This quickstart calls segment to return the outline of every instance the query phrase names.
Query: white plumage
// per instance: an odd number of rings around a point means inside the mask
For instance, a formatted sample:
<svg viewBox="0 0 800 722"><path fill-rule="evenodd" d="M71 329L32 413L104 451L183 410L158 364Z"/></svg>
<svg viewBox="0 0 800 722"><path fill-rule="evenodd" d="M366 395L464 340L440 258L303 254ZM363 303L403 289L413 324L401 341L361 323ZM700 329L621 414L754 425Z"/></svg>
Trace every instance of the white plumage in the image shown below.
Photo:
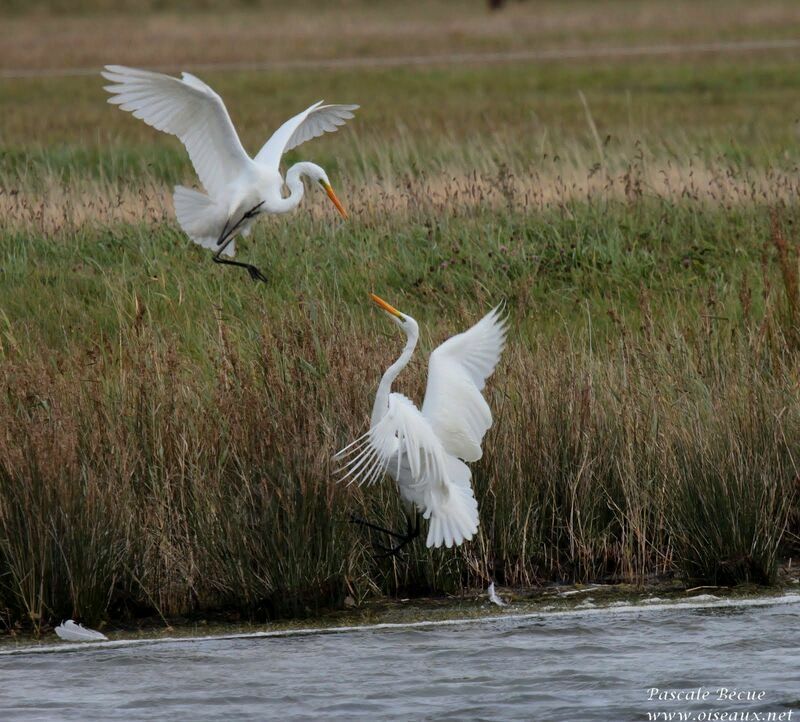
<svg viewBox="0 0 800 722"><path fill-rule="evenodd" d="M70 619L57 626L54 630L58 637L66 641L81 642L100 641L107 640L106 636L100 632L84 627Z"/></svg>
<svg viewBox="0 0 800 722"><path fill-rule="evenodd" d="M184 72L181 79L153 72L109 64L101 75L114 83L104 88L113 95L107 102L117 105L156 129L177 136L185 146L202 184L211 197L220 198L225 194L227 188L245 169L250 159L242 146L223 101L210 87L194 76Z"/></svg>
<svg viewBox="0 0 800 722"><path fill-rule="evenodd" d="M492 423L491 411L481 392L498 362L505 343L506 324L498 306L467 331L449 339L431 354L426 394L421 411L403 394L391 393L391 384L411 358L418 338L418 326L414 319L398 311L376 296L372 297L408 335L408 342L400 357L385 373L378 388L369 431L336 455L342 465L342 481L372 484L388 473L396 482L402 499L410 507L416 507L429 522L427 547L454 546L472 538L479 528L478 505L471 488L471 472L464 462L480 459L482 439Z"/></svg>
<svg viewBox="0 0 800 722"><path fill-rule="evenodd" d="M422 412L429 420L434 430L448 452L466 461L476 461L482 457L481 443L492 422L491 410L482 394L486 379L493 373L504 345L506 329L498 309L494 309L470 329L449 339L432 352L429 361L428 382Z"/></svg>
<svg viewBox="0 0 800 722"><path fill-rule="evenodd" d="M324 105L319 101L284 123L265 144L252 160L241 143L221 97L199 78L185 72L178 78L158 73L116 65L108 65L102 75L113 84L104 87L112 96L109 101L155 128L178 137L185 146L206 194L179 186L175 188L174 200L177 218L182 228L195 243L229 256L234 255L233 238L238 234L247 235L258 213L287 213L299 204L304 194L303 175L322 185L341 214L346 217L345 211L333 192L325 171L317 165L305 162L296 164L287 172L285 183L290 192L284 199L282 191L285 182L280 173L280 161L284 153L306 141L337 129L352 117L358 105Z"/></svg>
<svg viewBox="0 0 800 722"><path fill-rule="evenodd" d="M354 117L353 111L358 109L359 105L323 105L323 101L319 101L284 123L264 145L255 157L256 162L278 169L283 154L307 141L320 136L327 132L334 132L341 126Z"/></svg>
<svg viewBox="0 0 800 722"><path fill-rule="evenodd" d="M498 595L496 591L494 582L491 582L487 590L487 595L490 602L498 606L507 606L507 603Z"/></svg>

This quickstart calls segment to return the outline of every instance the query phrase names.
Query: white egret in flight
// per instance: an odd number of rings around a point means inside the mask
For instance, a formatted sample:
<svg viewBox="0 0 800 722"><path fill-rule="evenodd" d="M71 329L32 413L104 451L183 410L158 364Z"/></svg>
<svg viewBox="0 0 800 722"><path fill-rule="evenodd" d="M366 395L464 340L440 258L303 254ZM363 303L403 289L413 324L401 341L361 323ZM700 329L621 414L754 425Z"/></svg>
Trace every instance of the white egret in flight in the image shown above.
<svg viewBox="0 0 800 722"><path fill-rule="evenodd" d="M472 490L470 468L463 462L479 460L482 455L481 443L492 422L491 411L481 392L488 377L493 373L505 344L506 322L498 306L468 330L449 339L430 354L427 387L421 411L405 395L390 392L392 383L409 361L416 347L419 331L417 322L374 294L372 298L407 335L407 343L400 357L385 372L380 382L373 408L369 431L335 456L342 464L342 478L360 484L377 482L386 472L396 481L400 495L408 512L408 528L404 535L358 519L352 521L399 539L399 545L387 551L394 554L420 534L418 511L429 523L427 547L459 545L477 532L479 520L477 503Z"/></svg>
<svg viewBox="0 0 800 722"><path fill-rule="evenodd" d="M214 250L213 261L246 268L254 280L267 280L254 265L223 259L234 255L236 234L248 235L259 213L285 213L297 207L304 195L303 175L321 185L341 215L347 218L345 210L333 191L326 172L320 166L307 162L297 163L288 170L285 181L290 193L285 198L282 193L284 182L279 167L283 153L324 133L334 131L352 117L358 105L327 105L317 102L283 124L252 159L243 148L221 97L200 79L186 72L182 73L182 78L116 65L108 65L102 75L114 84L104 87L113 96L108 100L155 128L177 136L185 146L206 194L180 186L175 187L174 202L177 218L182 228L195 243Z"/></svg>

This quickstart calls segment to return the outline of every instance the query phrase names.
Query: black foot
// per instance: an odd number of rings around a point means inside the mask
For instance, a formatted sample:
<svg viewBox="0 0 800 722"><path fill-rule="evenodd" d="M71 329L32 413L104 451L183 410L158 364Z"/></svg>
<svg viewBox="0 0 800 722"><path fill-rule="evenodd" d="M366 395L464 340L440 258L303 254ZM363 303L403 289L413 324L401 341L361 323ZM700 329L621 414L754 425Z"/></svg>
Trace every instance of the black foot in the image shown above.
<svg viewBox="0 0 800 722"><path fill-rule="evenodd" d="M224 265L240 267L246 269L253 281L261 281L265 283L268 282L267 277L256 267L250 264L220 258L219 253L212 255L212 260L216 263Z"/></svg>
<svg viewBox="0 0 800 722"><path fill-rule="evenodd" d="M395 531L370 523L365 520L355 516L351 516L350 522L376 531L385 534L392 539L396 539L399 542L393 546L389 546L376 542L372 542L374 548L380 550L381 554L376 554L376 558L384 558L390 556L399 557L399 552L420 536L420 529L419 516L415 514L415 520L413 524L411 518L407 516L407 528L405 533Z"/></svg>
<svg viewBox="0 0 800 722"><path fill-rule="evenodd" d="M260 281L265 283L269 282L268 281L267 277L256 267L252 265L247 265L246 267L250 276L252 280L256 282Z"/></svg>

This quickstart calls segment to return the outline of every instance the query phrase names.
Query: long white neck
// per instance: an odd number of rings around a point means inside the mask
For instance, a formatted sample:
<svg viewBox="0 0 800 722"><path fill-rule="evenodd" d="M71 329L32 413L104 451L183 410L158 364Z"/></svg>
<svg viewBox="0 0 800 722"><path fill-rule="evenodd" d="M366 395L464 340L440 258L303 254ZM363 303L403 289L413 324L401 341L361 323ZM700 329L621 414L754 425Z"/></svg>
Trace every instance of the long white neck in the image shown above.
<svg viewBox="0 0 800 722"><path fill-rule="evenodd" d="M285 184L289 190L289 195L272 201L270 209L272 213L284 213L294 210L301 202L305 194L305 187L301 176L308 175L312 177L315 169L322 170L314 164L306 162L299 162L290 167L286 174L285 180Z"/></svg>
<svg viewBox="0 0 800 722"><path fill-rule="evenodd" d="M390 393L392 384L395 379L408 363L415 349L418 339L419 331L416 322L406 315L407 323L405 328L408 338L405 348L397 360L389 367L381 378L372 412L371 424L372 428L379 422L388 411Z"/></svg>

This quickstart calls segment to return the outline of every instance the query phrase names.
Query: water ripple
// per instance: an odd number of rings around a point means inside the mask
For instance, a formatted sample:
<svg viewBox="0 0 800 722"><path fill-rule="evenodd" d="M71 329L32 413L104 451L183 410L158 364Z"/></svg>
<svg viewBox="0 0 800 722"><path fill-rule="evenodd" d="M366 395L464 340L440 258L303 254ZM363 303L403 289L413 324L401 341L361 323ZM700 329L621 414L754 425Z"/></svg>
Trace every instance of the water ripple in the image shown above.
<svg viewBox="0 0 800 722"><path fill-rule="evenodd" d="M0 720L141 720L386 719L513 719L597 721L647 719L647 712L728 711L795 709L798 705L800 603L777 599L756 604L717 604L701 609L679 604L655 605L636 611L583 610L581 615L562 614L494 617L490 622L422 626L376 625L358 634L261 635L187 643L177 640L161 644L93 645L68 654L6 654L0 657ZM705 704L648 701L648 689L690 689L699 686L767 690L766 703L736 702Z"/></svg>

